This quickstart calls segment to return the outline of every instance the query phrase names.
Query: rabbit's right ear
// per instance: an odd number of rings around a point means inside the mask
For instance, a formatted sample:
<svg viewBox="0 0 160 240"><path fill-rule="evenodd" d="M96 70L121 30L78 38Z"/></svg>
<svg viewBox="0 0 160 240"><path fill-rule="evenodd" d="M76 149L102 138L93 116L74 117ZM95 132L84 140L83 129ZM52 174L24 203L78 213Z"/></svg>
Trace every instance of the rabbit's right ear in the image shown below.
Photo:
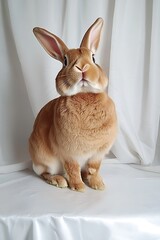
<svg viewBox="0 0 160 240"><path fill-rule="evenodd" d="M44 29L37 27L33 29L33 32L40 43L47 52L49 55L58 60L62 62L63 64L64 60L64 56L65 54L68 50L67 46L66 46L62 40L53 34Z"/></svg>
<svg viewBox="0 0 160 240"><path fill-rule="evenodd" d="M98 18L91 26L87 31L84 36L81 43L80 47L85 47L91 50L91 51L94 55L98 47L100 39L100 36L103 24L103 20L102 18Z"/></svg>

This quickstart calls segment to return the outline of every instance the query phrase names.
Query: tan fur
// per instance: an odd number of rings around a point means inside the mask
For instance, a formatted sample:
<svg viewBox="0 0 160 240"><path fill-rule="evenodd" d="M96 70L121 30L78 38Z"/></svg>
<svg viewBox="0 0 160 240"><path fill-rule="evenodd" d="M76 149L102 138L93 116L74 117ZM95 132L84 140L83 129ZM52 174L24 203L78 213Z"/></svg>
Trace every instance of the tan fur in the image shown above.
<svg viewBox="0 0 160 240"><path fill-rule="evenodd" d="M69 86L71 86L82 79L82 72L78 70L83 68L85 65L87 70L83 74L83 78L84 78L89 81L90 81L91 84L95 84L99 85L100 88L98 92L100 92L104 91L107 85L108 80L107 77L100 67L100 66L96 65L92 60L92 53L89 49L83 48L79 48L81 49L74 49L68 50L68 52L64 55L66 56L69 63L67 67L68 68L62 68L61 70L58 74L56 78L56 83L57 91L58 91L60 95L69 95L67 91L69 88ZM85 89L82 90L85 92Z"/></svg>
<svg viewBox="0 0 160 240"><path fill-rule="evenodd" d="M42 175L42 179L43 177L45 181L50 184L61 188L64 188L68 186L66 179L62 176L58 175L52 175L48 173L43 173Z"/></svg>
<svg viewBox="0 0 160 240"><path fill-rule="evenodd" d="M117 131L117 123L114 103L108 96L105 91L107 84L107 77L101 68L92 61L92 50L96 49L98 45L97 40L90 43L91 40L87 39L92 32L96 27L96 31L95 37L100 38L100 32L102 25L102 20L98 19L91 27L82 41L81 48L69 50L60 39L43 29L36 28L35 35L50 55L62 62L63 57L67 59L67 63L58 74L56 78L56 86L58 91L61 95L60 97L51 101L44 106L39 113L35 121L32 133L29 140L29 149L32 160L34 164L34 169L37 174L42 176L49 183L59 187L66 187L68 182L69 187L73 190L84 191L85 187L81 175L81 170L86 173L82 176L87 180L89 187L96 189L104 190L104 184L99 174L99 170L101 162L105 154L109 151L115 140ZM65 172L66 179L62 176ZM85 42L87 45L85 48ZM84 162L82 164L82 158ZM52 43L52 38L54 38Z"/></svg>

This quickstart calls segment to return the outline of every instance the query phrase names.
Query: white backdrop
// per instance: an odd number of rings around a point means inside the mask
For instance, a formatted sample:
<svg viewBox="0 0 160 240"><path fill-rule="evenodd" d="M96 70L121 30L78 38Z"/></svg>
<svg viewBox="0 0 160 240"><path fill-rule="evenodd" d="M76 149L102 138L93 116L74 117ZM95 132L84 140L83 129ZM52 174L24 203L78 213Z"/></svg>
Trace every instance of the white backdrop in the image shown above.
<svg viewBox="0 0 160 240"><path fill-rule="evenodd" d="M94 21L98 17L102 17L105 22L100 47L95 60L104 68L109 77L109 94L114 100L116 105L119 122L119 134L112 151L119 161L125 163L136 163L146 165L150 164L155 165L160 165L160 132L158 135L160 112L160 18L160 0L123 0L119 1L105 0L34 0L1 0L0 5L0 63L1 68L0 75L0 172L11 171L25 167L29 160L27 143L29 135L32 129L33 122L36 115L42 106L49 100L58 96L55 89L54 79L61 67L60 63L49 57L36 40L32 32L33 27L38 26L45 28L62 38L70 48L78 47L85 31Z"/></svg>

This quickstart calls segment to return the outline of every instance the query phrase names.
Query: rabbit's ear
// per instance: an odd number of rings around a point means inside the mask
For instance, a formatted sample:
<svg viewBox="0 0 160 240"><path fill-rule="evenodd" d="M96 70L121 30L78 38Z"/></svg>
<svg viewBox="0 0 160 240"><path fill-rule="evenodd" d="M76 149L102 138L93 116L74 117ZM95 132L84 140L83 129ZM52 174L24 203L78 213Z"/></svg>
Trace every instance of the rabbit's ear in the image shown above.
<svg viewBox="0 0 160 240"><path fill-rule="evenodd" d="M68 50L67 46L66 46L62 40L53 34L44 29L37 27L33 29L33 32L40 43L47 52L49 55L58 60L62 62L63 63L65 54Z"/></svg>
<svg viewBox="0 0 160 240"><path fill-rule="evenodd" d="M91 26L87 31L84 36L81 43L80 47L85 47L91 50L93 54L95 53L98 47L100 38L101 31L103 24L103 20L102 18L98 18Z"/></svg>

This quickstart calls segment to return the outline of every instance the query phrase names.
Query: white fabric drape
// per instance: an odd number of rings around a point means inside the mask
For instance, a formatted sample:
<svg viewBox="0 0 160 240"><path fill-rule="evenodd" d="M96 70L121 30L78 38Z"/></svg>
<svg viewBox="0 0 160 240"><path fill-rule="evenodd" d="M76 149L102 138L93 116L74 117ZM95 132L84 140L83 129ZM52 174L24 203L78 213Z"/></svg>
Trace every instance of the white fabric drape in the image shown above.
<svg viewBox="0 0 160 240"><path fill-rule="evenodd" d="M150 164L160 164L160 154L159 150L160 146L160 133L158 135L160 111L160 78L160 4L159 0L148 1L142 0L123 0L119 1L93 0L69 0L65 1L61 0L30 0L26 1L16 0L1 0L0 7L0 21L1 27L0 32L1 46L0 109L0 171L4 173L7 165L23 162L17 169L23 168L27 165L23 164L29 159L27 145L27 140L32 128L33 122L36 115L42 106L49 100L58 96L55 89L54 79L61 67L60 63L53 60L46 54L32 34L32 27L39 26L45 28L59 36L64 40L69 47L78 47L83 35L85 31L97 17L101 16L105 22L100 47L97 55L96 60L105 70L109 77L109 94L115 100L119 123L119 134L116 142L112 150L118 161L127 163ZM9 171L13 171L11 167Z"/></svg>
<svg viewBox="0 0 160 240"><path fill-rule="evenodd" d="M111 53L110 66L110 93L115 100L119 117L120 127L120 133L114 149L116 156L126 162L135 162L145 164L149 164L154 163L158 134L160 111L160 96L159 92L160 82L160 45L158 44L160 40L160 1L117 1L115 5L113 23Z"/></svg>
<svg viewBox="0 0 160 240"><path fill-rule="evenodd" d="M160 240L160 174L140 171L126 164L108 164L105 160L102 164L101 173L107 185L107 190L103 191L95 191L87 187L85 193L82 194L68 189L59 189L47 184L36 176L33 172L27 170L13 173L0 175L0 239L3 240L86 240Z"/></svg>

